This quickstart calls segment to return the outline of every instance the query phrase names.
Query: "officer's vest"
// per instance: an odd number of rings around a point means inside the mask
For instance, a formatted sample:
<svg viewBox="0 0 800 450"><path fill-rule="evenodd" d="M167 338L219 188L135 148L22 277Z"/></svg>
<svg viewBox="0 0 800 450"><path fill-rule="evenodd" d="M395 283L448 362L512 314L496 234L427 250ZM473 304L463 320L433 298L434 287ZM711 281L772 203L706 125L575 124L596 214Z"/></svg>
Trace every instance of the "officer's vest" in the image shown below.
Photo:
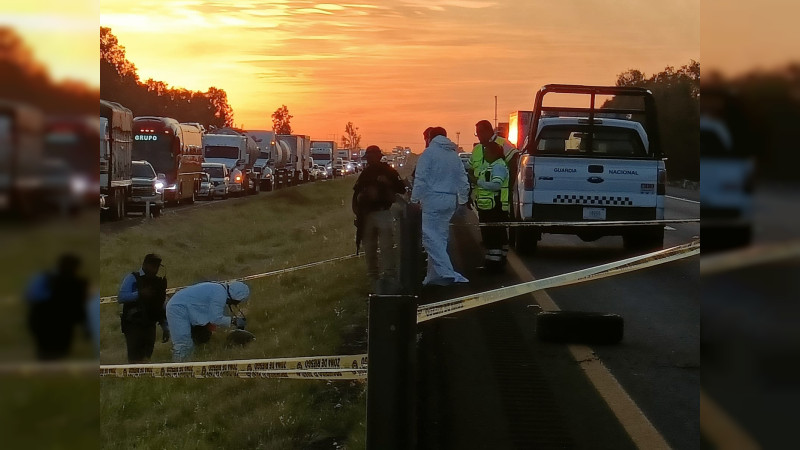
<svg viewBox="0 0 800 450"><path fill-rule="evenodd" d="M486 173L489 173L489 181L493 182L497 182L501 184L501 188L500 192L496 192L485 189L479 186L476 187L476 206L481 210L490 210L495 208L498 201L500 202L503 211L509 211L509 191L508 187L509 177L494 176L492 169L499 165L506 166L504 159L496 159L493 163L484 165L480 170L477 178L485 180Z"/></svg>
<svg viewBox="0 0 800 450"><path fill-rule="evenodd" d="M485 160L483 153L483 145L479 143L473 148L472 155L469 162L472 164L473 172L476 176L488 164ZM504 155L503 159L508 167L510 162L519 151L515 148L506 155L505 154L505 145L507 140L501 136L496 136L494 140L500 147L504 149Z"/></svg>

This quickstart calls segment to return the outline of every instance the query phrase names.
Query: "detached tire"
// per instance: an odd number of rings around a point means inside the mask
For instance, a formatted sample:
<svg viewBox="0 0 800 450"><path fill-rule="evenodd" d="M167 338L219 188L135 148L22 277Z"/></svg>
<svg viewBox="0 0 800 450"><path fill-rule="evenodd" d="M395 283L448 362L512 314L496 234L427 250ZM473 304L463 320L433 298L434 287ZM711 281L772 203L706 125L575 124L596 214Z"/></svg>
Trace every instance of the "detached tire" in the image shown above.
<svg viewBox="0 0 800 450"><path fill-rule="evenodd" d="M538 313L536 320L536 332L539 339L546 342L561 343L604 344L609 345L618 343L623 339L624 321L620 315L594 312L558 311Z"/></svg>

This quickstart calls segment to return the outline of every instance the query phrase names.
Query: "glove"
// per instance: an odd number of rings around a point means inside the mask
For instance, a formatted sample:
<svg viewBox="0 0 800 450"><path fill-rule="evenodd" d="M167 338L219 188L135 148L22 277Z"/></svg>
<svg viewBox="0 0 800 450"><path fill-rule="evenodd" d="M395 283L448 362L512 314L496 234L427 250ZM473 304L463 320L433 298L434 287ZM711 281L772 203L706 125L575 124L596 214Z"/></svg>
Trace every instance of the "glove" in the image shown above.
<svg viewBox="0 0 800 450"><path fill-rule="evenodd" d="M161 342L163 343L167 343L170 339L170 332L167 326L163 325L161 326L162 330L162 338Z"/></svg>
<svg viewBox="0 0 800 450"><path fill-rule="evenodd" d="M236 328L240 330L244 330L246 325L246 318L242 317L238 317L240 318L236 318L235 324Z"/></svg>

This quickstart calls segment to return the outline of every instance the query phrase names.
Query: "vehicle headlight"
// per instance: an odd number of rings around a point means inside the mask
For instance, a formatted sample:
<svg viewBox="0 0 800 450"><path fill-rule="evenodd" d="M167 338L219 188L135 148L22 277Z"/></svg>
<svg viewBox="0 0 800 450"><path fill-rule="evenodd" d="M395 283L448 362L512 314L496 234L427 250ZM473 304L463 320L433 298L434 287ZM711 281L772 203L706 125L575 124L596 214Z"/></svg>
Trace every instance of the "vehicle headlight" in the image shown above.
<svg viewBox="0 0 800 450"><path fill-rule="evenodd" d="M84 178L80 177L73 177L70 181L70 185L72 192L77 194L81 194L85 193L88 189L88 183Z"/></svg>
<svg viewBox="0 0 800 450"><path fill-rule="evenodd" d="M160 181L158 181L154 183L154 186L156 190L160 190L164 188L164 183Z"/></svg>

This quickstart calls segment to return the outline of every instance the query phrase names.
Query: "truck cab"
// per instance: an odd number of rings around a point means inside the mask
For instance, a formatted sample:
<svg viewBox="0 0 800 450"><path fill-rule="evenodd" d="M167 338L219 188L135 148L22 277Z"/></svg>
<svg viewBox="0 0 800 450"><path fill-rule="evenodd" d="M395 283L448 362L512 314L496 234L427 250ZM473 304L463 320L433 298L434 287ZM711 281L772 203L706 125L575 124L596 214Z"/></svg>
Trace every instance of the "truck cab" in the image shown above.
<svg viewBox="0 0 800 450"><path fill-rule="evenodd" d="M664 226L645 222L664 219L664 210L666 175L665 159L660 151L652 95L649 91L637 88L547 85L538 93L529 134L521 156L511 207L512 220L546 222L548 226L515 227L514 245L523 253L534 250L543 233L574 234L586 242L605 236L621 234L626 248L663 248ZM546 107L541 103L544 95L551 92L589 95L591 99L591 108ZM644 101L644 109L594 108L596 95L641 97ZM629 222L618 226L584 226L585 222L616 221ZM635 114L644 115L644 121L633 120Z"/></svg>

